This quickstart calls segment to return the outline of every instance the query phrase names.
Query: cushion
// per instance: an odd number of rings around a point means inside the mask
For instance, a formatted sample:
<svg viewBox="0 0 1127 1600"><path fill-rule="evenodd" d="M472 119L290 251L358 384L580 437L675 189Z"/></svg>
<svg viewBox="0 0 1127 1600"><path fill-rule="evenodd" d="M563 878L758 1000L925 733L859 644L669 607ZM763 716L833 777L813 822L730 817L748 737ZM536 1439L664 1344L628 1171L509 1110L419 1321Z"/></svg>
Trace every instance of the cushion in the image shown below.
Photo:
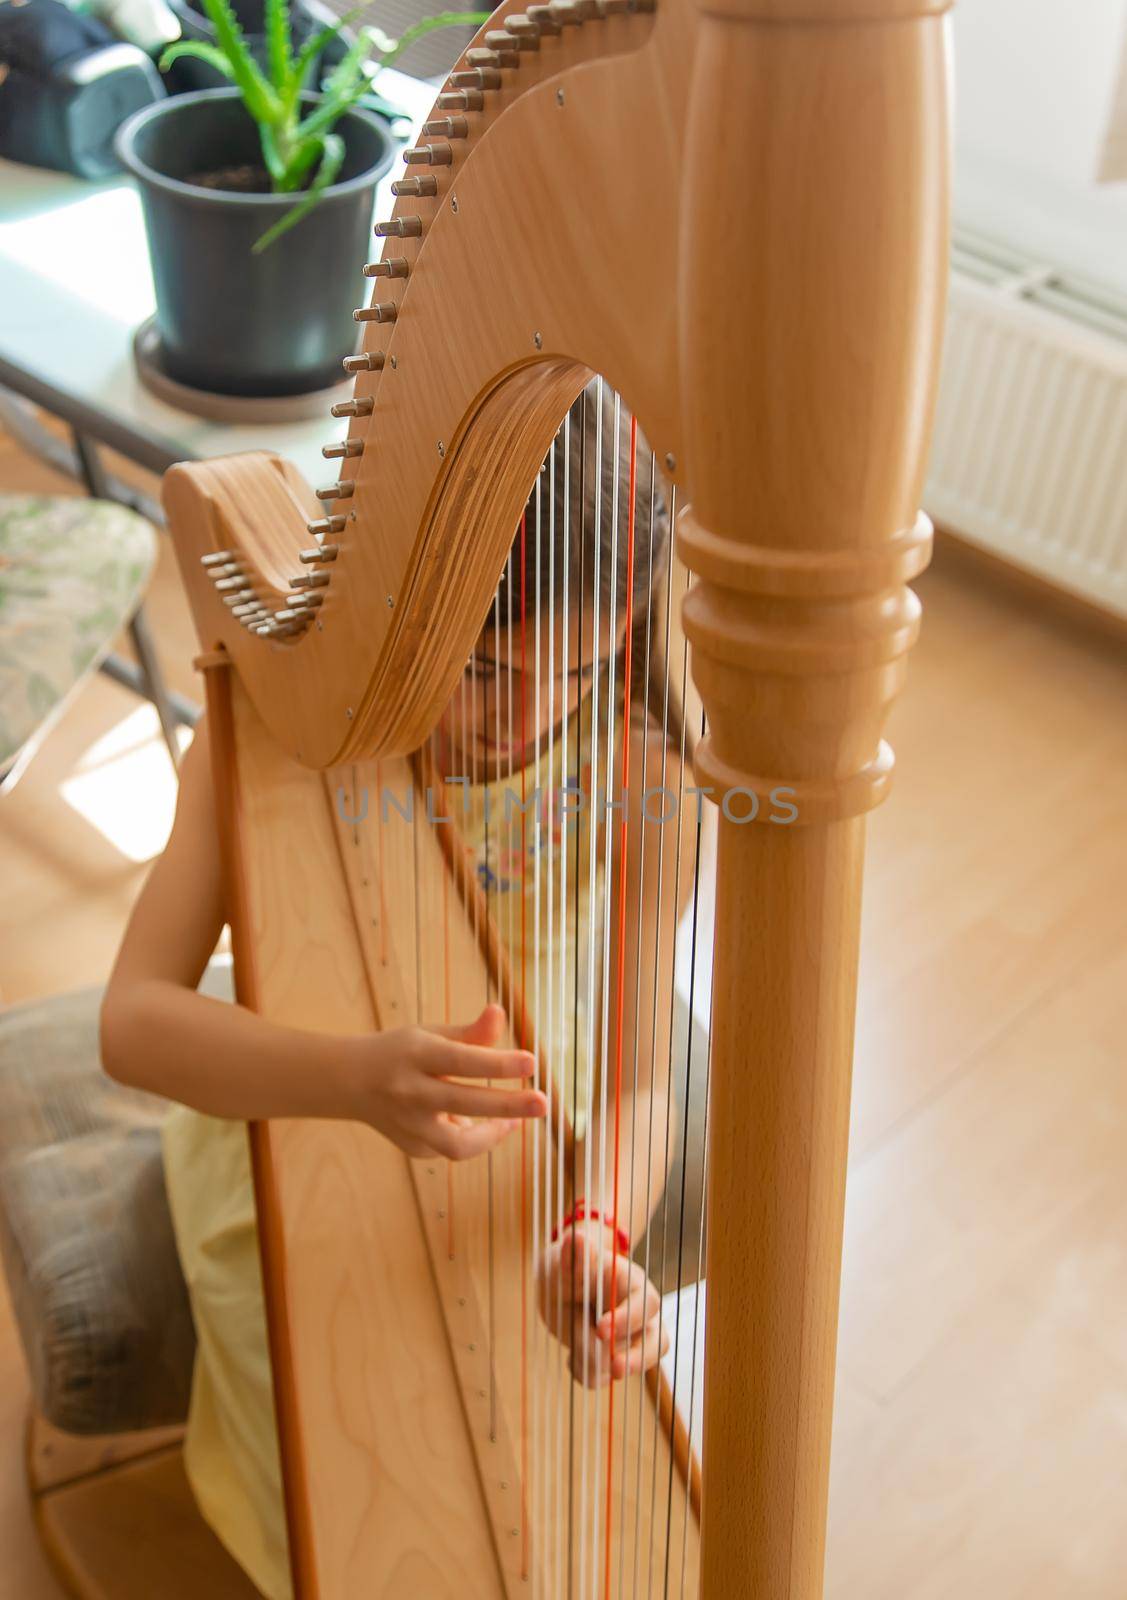
<svg viewBox="0 0 1127 1600"><path fill-rule="evenodd" d="M98 1056L98 1016L102 991L97 987L15 1007L0 1015L0 1248L37 1406L49 1422L69 1433L104 1434L178 1423L187 1415L195 1342L189 1302L176 1249L164 1183L160 1130L168 1105L157 1097L122 1087L103 1074Z"/></svg>
<svg viewBox="0 0 1127 1600"><path fill-rule="evenodd" d="M0 772L10 765L23 746L61 710L69 694L103 659L117 633L138 608L157 552L152 524L125 507L92 499L0 496Z"/></svg>

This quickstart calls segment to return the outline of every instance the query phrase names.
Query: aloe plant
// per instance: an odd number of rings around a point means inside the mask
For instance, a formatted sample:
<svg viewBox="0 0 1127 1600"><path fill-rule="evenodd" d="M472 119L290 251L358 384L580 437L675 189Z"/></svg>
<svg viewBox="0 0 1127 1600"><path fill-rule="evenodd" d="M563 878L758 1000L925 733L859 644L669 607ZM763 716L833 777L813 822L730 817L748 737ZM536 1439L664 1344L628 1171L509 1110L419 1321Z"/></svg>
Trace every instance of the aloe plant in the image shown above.
<svg viewBox="0 0 1127 1600"><path fill-rule="evenodd" d="M302 219L316 204L339 171L346 153L343 138L333 130L340 117L371 91L376 73L390 64L414 41L436 29L458 25L479 25L490 12L445 12L420 20L394 40L375 27L361 28L349 50L325 81L318 104L302 116L302 87L315 61L358 12L352 12L319 30L295 53L292 40L288 0L265 0L266 72L254 60L229 0L200 0L215 32L216 42L180 41L165 49L159 62L164 71L177 59L188 55L208 62L236 86L259 131L264 164L275 193L300 193L299 200L253 244L259 253Z"/></svg>

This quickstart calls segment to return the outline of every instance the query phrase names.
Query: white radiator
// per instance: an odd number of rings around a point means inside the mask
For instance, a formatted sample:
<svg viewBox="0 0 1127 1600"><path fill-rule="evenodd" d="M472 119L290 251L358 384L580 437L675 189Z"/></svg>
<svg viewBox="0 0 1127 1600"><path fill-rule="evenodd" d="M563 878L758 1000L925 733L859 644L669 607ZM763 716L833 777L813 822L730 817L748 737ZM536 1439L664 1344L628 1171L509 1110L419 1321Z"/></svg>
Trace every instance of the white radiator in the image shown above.
<svg viewBox="0 0 1127 1600"><path fill-rule="evenodd" d="M1127 300L1015 255L1005 247L965 234L956 236L948 325L934 441L923 503L933 519L993 553L1127 618Z"/></svg>

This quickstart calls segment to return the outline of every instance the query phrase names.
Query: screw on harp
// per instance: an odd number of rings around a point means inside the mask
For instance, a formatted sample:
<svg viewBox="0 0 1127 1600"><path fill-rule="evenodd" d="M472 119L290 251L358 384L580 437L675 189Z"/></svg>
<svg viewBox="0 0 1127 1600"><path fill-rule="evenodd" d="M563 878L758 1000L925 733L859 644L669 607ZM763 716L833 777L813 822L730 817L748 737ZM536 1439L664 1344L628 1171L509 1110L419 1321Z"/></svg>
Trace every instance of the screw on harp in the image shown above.
<svg viewBox="0 0 1127 1600"><path fill-rule="evenodd" d="M450 111L481 111L484 106L484 97L481 91L475 87L441 93L437 98L436 104L440 109ZM399 192L395 184L393 184L393 192Z"/></svg>
<svg viewBox="0 0 1127 1600"><path fill-rule="evenodd" d="M343 368L348 372L381 370L384 365L385 357L383 352L369 352L364 354L343 358ZM333 415L365 415L367 411L348 412L334 407L330 409ZM356 401L343 402L342 405L362 404L358 398ZM368 397L368 409L371 410L370 397Z"/></svg>
<svg viewBox="0 0 1127 1600"><path fill-rule="evenodd" d="M533 332L533 340L534 346L538 351L542 349L543 345L542 334L538 331Z"/></svg>
<svg viewBox="0 0 1127 1600"><path fill-rule="evenodd" d="M299 560L303 563L330 562L336 559L339 548L336 544L322 544L299 552Z"/></svg>
<svg viewBox="0 0 1127 1600"><path fill-rule="evenodd" d="M361 440L350 438L345 440L329 444L322 447L322 454L326 459L349 458L357 457L363 454L364 447Z"/></svg>
<svg viewBox="0 0 1127 1600"><path fill-rule="evenodd" d="M542 34L555 36L562 32L562 25L552 14L552 10L550 4L536 4L528 6L526 15L538 26Z"/></svg>
<svg viewBox="0 0 1127 1600"><path fill-rule="evenodd" d="M533 50L538 48L539 39L530 35L511 32L506 28L488 32L485 36L486 46L496 51L503 62L507 53Z"/></svg>
<svg viewBox="0 0 1127 1600"><path fill-rule="evenodd" d="M355 480L340 480L339 482L316 489L315 494L318 499L328 502L352 497L355 490Z"/></svg>
<svg viewBox="0 0 1127 1600"><path fill-rule="evenodd" d="M429 137L434 137L450 139L463 139L468 137L468 124L465 118L460 116L449 116L428 120L423 127L423 134Z"/></svg>
<svg viewBox="0 0 1127 1600"><path fill-rule="evenodd" d="M404 160L409 165L418 165L447 166L452 164L453 156L450 144L440 141L438 143L418 146L407 149L404 153Z"/></svg>
<svg viewBox="0 0 1127 1600"><path fill-rule="evenodd" d="M336 418L363 417L371 414L374 407L374 396L359 396L333 405L330 409L330 414Z"/></svg>
<svg viewBox="0 0 1127 1600"><path fill-rule="evenodd" d="M672 473L676 471L676 459L672 452L667 452L665 458L665 465L668 472Z"/></svg>
<svg viewBox="0 0 1127 1600"><path fill-rule="evenodd" d="M494 48L476 47L467 50L465 58L471 67L480 71L494 71L499 67L506 64L518 64L519 57L514 47L510 46L503 53ZM500 80L498 74L498 85Z"/></svg>
<svg viewBox="0 0 1127 1600"><path fill-rule="evenodd" d="M538 49L540 44L540 30L538 25L528 14L509 16L505 24L506 30L517 38L519 49Z"/></svg>
<svg viewBox="0 0 1127 1600"><path fill-rule="evenodd" d="M417 216L407 216L376 224L374 231L377 237L420 237L422 233L422 219Z"/></svg>
<svg viewBox="0 0 1127 1600"><path fill-rule="evenodd" d="M313 538L319 538L329 534L337 534L344 530L346 523L346 519L342 514L335 515L313 520L306 524L307 530Z"/></svg>
<svg viewBox="0 0 1127 1600"><path fill-rule="evenodd" d="M485 66L468 70L457 71L451 75L450 82L454 89L477 91L498 90L501 86L501 73Z"/></svg>
<svg viewBox="0 0 1127 1600"><path fill-rule="evenodd" d="M420 175L397 180L392 183L392 192L398 197L433 197L437 195L437 178L432 175Z"/></svg>
<svg viewBox="0 0 1127 1600"><path fill-rule="evenodd" d="M364 277L373 278L382 277L404 279L409 276L409 264L406 259L397 257L366 263L362 269Z"/></svg>
<svg viewBox="0 0 1127 1600"><path fill-rule="evenodd" d="M353 313L354 319L358 322L368 322L387 323L394 322L397 317L397 307L394 302L377 302L369 306L356 309Z"/></svg>

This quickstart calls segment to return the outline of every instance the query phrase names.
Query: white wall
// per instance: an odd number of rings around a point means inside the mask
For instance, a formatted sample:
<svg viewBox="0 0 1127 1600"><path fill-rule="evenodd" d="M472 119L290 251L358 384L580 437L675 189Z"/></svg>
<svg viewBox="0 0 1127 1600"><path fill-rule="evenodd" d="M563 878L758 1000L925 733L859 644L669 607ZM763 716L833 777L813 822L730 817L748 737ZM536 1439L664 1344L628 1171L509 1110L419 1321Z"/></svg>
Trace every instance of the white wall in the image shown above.
<svg viewBox="0 0 1127 1600"><path fill-rule="evenodd" d="M1127 0L959 0L954 13L956 104L956 217L960 221L1127 293L1127 183L1097 184L1096 179L1127 42Z"/></svg>

